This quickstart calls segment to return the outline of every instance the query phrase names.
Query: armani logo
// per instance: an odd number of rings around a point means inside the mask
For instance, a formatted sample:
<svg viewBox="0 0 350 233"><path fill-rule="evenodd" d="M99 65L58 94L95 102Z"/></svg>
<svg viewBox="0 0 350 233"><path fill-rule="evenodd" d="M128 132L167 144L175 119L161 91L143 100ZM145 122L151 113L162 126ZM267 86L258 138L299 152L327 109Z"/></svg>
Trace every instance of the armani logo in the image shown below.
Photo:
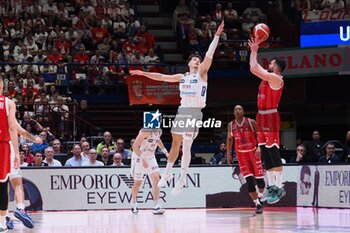
<svg viewBox="0 0 350 233"><path fill-rule="evenodd" d="M124 174L120 174L119 176L129 188L133 188L132 187L134 183L133 179L132 177L128 177L128 176Z"/></svg>

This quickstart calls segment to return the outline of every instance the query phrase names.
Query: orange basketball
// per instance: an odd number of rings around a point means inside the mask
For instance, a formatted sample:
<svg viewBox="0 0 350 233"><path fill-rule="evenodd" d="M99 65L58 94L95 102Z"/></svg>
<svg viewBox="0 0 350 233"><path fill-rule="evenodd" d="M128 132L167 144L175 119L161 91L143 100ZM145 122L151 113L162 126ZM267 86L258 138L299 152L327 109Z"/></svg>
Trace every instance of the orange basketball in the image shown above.
<svg viewBox="0 0 350 233"><path fill-rule="evenodd" d="M254 37L262 41L264 41L268 39L270 33L270 29L269 28L266 24L261 23L259 24L258 24L254 27L253 32Z"/></svg>

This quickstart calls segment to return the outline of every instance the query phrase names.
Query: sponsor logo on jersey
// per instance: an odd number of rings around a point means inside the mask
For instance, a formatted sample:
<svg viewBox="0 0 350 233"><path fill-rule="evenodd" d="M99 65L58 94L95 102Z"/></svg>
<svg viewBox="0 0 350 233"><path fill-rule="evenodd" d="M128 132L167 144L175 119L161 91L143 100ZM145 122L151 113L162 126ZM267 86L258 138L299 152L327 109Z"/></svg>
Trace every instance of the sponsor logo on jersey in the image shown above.
<svg viewBox="0 0 350 233"><path fill-rule="evenodd" d="M197 79L194 79L190 80L190 83L197 83L199 81Z"/></svg>

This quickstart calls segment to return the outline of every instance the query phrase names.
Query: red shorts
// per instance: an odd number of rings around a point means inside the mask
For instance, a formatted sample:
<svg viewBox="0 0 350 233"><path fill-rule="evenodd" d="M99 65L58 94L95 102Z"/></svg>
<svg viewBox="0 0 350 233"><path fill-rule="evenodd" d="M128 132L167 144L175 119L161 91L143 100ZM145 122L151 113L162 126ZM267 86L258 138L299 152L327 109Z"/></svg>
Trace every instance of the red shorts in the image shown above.
<svg viewBox="0 0 350 233"><path fill-rule="evenodd" d="M240 152L236 151L237 158L238 162L241 172L244 177L250 176L254 176L256 178L264 178L264 173L261 160L260 153L256 155L256 150L252 150L254 151L246 152Z"/></svg>
<svg viewBox="0 0 350 233"><path fill-rule="evenodd" d="M264 145L268 148L275 146L279 149L280 141L279 133L280 129L280 116L278 112L272 112L274 113L265 114L257 113L256 117L257 125L258 125L257 140L259 145Z"/></svg>
<svg viewBox="0 0 350 233"><path fill-rule="evenodd" d="M10 143L8 142L0 142L0 182L4 182L8 179L11 169L10 155L11 155Z"/></svg>

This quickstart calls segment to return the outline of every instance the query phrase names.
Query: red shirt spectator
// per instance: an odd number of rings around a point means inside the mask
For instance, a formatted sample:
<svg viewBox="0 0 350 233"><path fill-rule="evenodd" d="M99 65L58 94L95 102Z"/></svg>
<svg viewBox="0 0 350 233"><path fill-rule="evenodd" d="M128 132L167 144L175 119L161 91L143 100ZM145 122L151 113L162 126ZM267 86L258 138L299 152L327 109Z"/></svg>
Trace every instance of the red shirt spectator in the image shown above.
<svg viewBox="0 0 350 233"><path fill-rule="evenodd" d="M57 63L61 61L62 61L62 55L58 53L57 49L55 47L53 50L53 54L48 55L47 59L48 58L52 63Z"/></svg>
<svg viewBox="0 0 350 233"><path fill-rule="evenodd" d="M96 42L94 43L99 43L103 42L103 41L105 37L109 37L110 34L106 28L102 27L101 26L101 22L98 22L96 26L91 29L91 33L94 41Z"/></svg>
<svg viewBox="0 0 350 233"><path fill-rule="evenodd" d="M140 30L136 35L137 36L135 36L138 41L142 40L140 39L142 38L146 38L150 47L154 47L155 40L153 35L150 33L146 31L146 27L145 25L141 25Z"/></svg>
<svg viewBox="0 0 350 233"><path fill-rule="evenodd" d="M77 63L88 63L90 59L88 55L85 53L84 48L79 48L79 52L78 53L74 55L73 61Z"/></svg>
<svg viewBox="0 0 350 233"><path fill-rule="evenodd" d="M55 42L55 47L60 54L63 55L68 55L70 50L70 44L69 42L65 40L65 37L63 33L61 36L60 34L60 39Z"/></svg>
<svg viewBox="0 0 350 233"><path fill-rule="evenodd" d="M9 13L9 17L5 18L3 22L4 26L8 29L14 28L17 22L17 20L14 16L13 13Z"/></svg>

